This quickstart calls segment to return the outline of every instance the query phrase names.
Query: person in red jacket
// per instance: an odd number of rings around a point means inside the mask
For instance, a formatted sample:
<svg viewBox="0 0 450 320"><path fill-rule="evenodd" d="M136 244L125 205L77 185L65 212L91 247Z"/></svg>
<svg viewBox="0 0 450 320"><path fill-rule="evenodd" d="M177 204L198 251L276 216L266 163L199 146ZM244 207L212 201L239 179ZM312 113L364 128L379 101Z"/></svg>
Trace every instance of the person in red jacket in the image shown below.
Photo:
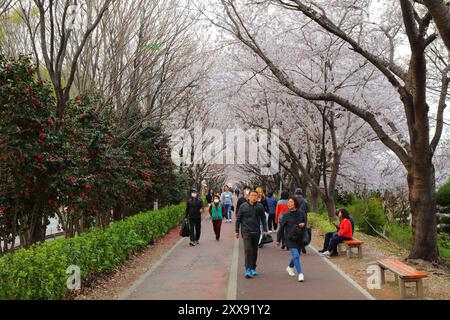
<svg viewBox="0 0 450 320"><path fill-rule="evenodd" d="M330 242L328 249L323 253L321 253L321 256L329 258L333 256L338 256L338 250L337 248L339 243L341 243L345 241L352 240L353 236L353 230L352 225L350 219L350 215L346 209L341 209L338 215L341 222L340 223L339 229L337 237L333 237Z"/></svg>

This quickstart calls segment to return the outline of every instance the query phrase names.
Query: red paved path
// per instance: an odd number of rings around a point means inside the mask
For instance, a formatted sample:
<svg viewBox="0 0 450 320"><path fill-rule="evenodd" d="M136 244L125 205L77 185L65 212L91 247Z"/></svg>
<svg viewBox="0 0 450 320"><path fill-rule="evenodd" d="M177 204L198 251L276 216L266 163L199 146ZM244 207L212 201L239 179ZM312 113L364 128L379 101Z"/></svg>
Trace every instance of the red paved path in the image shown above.
<svg viewBox="0 0 450 320"><path fill-rule="evenodd" d="M190 248L188 239L184 239L156 269L126 293L126 299L139 300L226 300L229 288L230 272L232 268L232 262L234 238L234 224L222 224L222 241L216 242L210 220L205 220L202 225L202 235L199 247ZM234 294L238 300L333 300L338 299L363 300L367 298L321 258L308 247L308 254L302 257L302 263L306 279L305 283L299 283L287 275L286 268L290 255L288 251L282 251L273 244L259 250L258 269L260 276L251 280L243 278L244 268L244 259L243 244L240 240L237 281L233 287L238 289Z"/></svg>

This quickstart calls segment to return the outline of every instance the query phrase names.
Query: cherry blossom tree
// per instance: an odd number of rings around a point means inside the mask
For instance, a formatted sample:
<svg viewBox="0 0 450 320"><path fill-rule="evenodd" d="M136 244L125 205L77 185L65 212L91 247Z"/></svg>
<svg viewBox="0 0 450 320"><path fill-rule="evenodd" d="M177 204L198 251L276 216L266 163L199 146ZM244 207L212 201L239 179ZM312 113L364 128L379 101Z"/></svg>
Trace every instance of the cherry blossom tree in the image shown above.
<svg viewBox="0 0 450 320"><path fill-rule="evenodd" d="M221 4L225 15L220 15L212 22L226 30L250 50L259 57L280 83L297 96L310 101L329 101L353 113L365 121L372 129L382 143L397 156L406 170L412 215L413 229L413 244L410 256L411 260L419 258L430 261L438 259L436 223L435 174L433 158L442 134L442 116L445 109L448 95L449 77L447 68L441 75L440 99L437 105L435 135L430 137L430 104L434 102L429 97L427 87L430 71L427 67L427 53L430 45L438 39L434 26L431 13L415 6L411 1L401 0L394 7L403 24L401 37L406 40L409 47L409 56L403 63L399 63L389 55L389 46L385 46L379 39L382 35L374 35L379 30L373 26L377 21L370 24L371 14L364 9L371 5L371 1L326 1L307 2L303 1L264 1L251 5L236 1L222 0ZM281 60L273 55L273 46L264 41L264 31L277 32L278 22L273 20L274 16L284 17L293 15L297 18L297 28L301 30L312 21L332 38L348 47L348 56L353 58L354 64L359 61L368 63L372 71L391 85L391 92L396 92L403 114L407 135L403 134L393 121L383 121L383 116L378 113L387 109L381 102L374 104L366 99L365 87L361 87L352 92L338 88L333 88L327 91L319 90L306 85L296 79L289 60ZM389 43L389 37L385 36L385 43ZM391 11L393 6L383 8Z"/></svg>

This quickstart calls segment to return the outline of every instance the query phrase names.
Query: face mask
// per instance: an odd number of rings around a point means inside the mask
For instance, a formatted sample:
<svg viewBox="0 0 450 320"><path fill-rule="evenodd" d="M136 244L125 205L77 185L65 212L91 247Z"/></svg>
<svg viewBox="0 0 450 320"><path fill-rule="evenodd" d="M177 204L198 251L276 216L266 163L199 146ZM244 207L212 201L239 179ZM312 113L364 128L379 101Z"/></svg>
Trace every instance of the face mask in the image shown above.
<svg viewBox="0 0 450 320"><path fill-rule="evenodd" d="M192 198L197 198L198 193L197 195L197 193L193 193L191 194Z"/></svg>
<svg viewBox="0 0 450 320"><path fill-rule="evenodd" d="M218 204L220 201L216 199L215 201L214 199L214 203Z"/></svg>

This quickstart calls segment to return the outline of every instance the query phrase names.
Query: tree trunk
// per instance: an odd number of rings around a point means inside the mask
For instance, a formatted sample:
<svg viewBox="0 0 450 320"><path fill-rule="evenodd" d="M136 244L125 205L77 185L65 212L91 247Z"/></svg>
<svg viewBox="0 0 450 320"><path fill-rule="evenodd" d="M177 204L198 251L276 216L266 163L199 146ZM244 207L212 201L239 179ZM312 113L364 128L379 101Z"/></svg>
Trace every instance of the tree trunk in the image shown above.
<svg viewBox="0 0 450 320"><path fill-rule="evenodd" d="M315 213L319 213L319 193L315 188L311 188L311 199L310 197L311 202L310 211Z"/></svg>
<svg viewBox="0 0 450 320"><path fill-rule="evenodd" d="M327 199L324 199L325 204L327 209L329 220L332 221L336 220L336 207L335 202L333 198L328 197Z"/></svg>
<svg viewBox="0 0 450 320"><path fill-rule="evenodd" d="M428 164L418 163L412 165L408 173L409 194L412 218L413 240L412 248L409 259L421 259L429 261L434 261L438 260L437 235L436 208L435 175L435 169L429 156Z"/></svg>

